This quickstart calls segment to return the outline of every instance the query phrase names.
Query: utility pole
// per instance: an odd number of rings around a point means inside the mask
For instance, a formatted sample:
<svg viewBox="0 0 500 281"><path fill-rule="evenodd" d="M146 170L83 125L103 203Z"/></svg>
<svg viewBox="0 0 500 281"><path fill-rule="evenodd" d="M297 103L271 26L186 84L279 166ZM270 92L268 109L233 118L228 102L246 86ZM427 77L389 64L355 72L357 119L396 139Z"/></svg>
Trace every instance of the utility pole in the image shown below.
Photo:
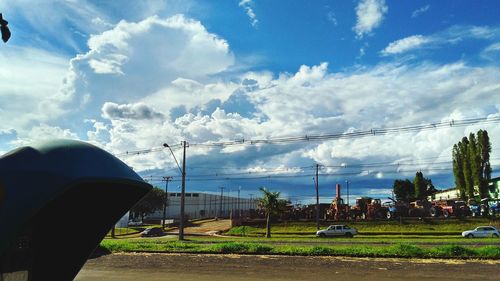
<svg viewBox="0 0 500 281"><path fill-rule="evenodd" d="M241 214L240 201L240 197L241 185L238 189L238 197L237 206L238 214L238 218L241 218Z"/></svg>
<svg viewBox="0 0 500 281"><path fill-rule="evenodd" d="M316 164L316 178L315 182L316 196L316 220L317 230L321 229L320 228L319 217L319 186L318 188L319 182L318 183L319 173L319 164Z"/></svg>
<svg viewBox="0 0 500 281"><path fill-rule="evenodd" d="M220 206L219 217L222 217L223 205L223 193L224 187L218 187L221 189L220 202Z"/></svg>
<svg viewBox="0 0 500 281"><path fill-rule="evenodd" d="M249 210L252 209L253 209L253 195L255 194L249 194L250 198L249 203Z"/></svg>
<svg viewBox="0 0 500 281"><path fill-rule="evenodd" d="M165 229L166 211L167 206L168 202L168 182L174 178L171 176L165 176L164 178L163 176L163 181L167 182L166 183L165 190L165 196L166 196L164 201L163 212L162 228Z"/></svg>
<svg viewBox="0 0 500 281"><path fill-rule="evenodd" d="M349 209L349 182L348 180L344 181L346 182L347 198L347 205Z"/></svg>
<svg viewBox="0 0 500 281"><path fill-rule="evenodd" d="M205 191L203 195L204 199L204 210L203 208L204 214L204 218L208 217L207 216L207 212L206 203L207 199L206 201L207 194Z"/></svg>
<svg viewBox="0 0 500 281"><path fill-rule="evenodd" d="M179 227L179 240L184 240L184 228L185 208L185 187L186 167L186 149L187 143L188 142L184 141L182 142L183 148L183 152L182 173L182 179L181 200L181 204L180 215L181 217Z"/></svg>

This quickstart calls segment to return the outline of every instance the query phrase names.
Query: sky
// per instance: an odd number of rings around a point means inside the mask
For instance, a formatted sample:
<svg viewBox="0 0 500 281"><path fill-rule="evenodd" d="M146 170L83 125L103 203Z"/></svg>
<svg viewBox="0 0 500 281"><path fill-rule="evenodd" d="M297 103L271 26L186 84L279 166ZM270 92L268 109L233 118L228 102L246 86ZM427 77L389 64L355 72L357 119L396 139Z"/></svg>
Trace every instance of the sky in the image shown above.
<svg viewBox="0 0 500 281"><path fill-rule="evenodd" d="M180 173L172 154L163 144L172 146L175 159L182 160L181 140L190 143L186 155L187 192L219 193L222 186L229 195L259 196L258 188L264 186L297 203L310 203L315 194L315 165L319 163L319 187L321 202L331 202L336 182L341 184L344 198L348 180L351 203L358 196L389 197L394 179L412 178L419 169L440 189L454 187L451 166L451 147L464 136L481 129L486 129L491 137L493 176L500 176L500 123L496 121L500 116L500 2L493 0L391 1L387 0L317 1L238 0L232 1L157 0L133 1L20 0L0 2L0 11L8 22L13 36L7 44L0 44L0 154L34 142L60 138L78 139L98 146L119 157L152 184L164 188L163 176L172 176L168 191L179 191ZM381 135L276 144L252 144L248 140L349 133L380 128L405 127L486 117L483 123ZM246 140L245 144L217 147L202 144Z"/></svg>

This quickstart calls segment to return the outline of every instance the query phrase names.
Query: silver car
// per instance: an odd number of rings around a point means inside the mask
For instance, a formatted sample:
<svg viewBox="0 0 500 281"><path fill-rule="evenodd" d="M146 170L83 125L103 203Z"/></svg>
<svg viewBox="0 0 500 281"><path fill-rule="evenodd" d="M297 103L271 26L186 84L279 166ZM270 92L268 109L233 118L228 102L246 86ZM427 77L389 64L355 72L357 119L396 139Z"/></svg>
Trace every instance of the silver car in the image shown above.
<svg viewBox="0 0 500 281"><path fill-rule="evenodd" d="M357 234L357 230L346 225L331 225L326 229L317 231L315 236L322 237L330 237L339 236L348 237L352 237Z"/></svg>
<svg viewBox="0 0 500 281"><path fill-rule="evenodd" d="M479 227L478 227L473 230L469 230L462 232L462 236L465 237L469 238L480 237L497 237L497 239L500 235L499 231L496 228L492 226L481 226Z"/></svg>

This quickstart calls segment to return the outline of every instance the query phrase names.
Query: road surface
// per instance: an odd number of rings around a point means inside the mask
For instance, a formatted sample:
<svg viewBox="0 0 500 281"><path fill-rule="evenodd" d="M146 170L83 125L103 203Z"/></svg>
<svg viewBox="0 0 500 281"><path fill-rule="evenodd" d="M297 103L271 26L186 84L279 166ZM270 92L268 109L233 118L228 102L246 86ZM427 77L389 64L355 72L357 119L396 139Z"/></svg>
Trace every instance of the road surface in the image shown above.
<svg viewBox="0 0 500 281"><path fill-rule="evenodd" d="M222 255L200 254L157 254L119 253L102 256L88 261L75 280L81 281L94 280L110 281L115 280L146 280L150 281L163 280L195 280L199 281L214 280L284 280L360 280L425 280L436 279L457 280L497 280L500 269L500 261L470 261L458 260L394 259L357 258L335 257L302 257L255 255Z"/></svg>

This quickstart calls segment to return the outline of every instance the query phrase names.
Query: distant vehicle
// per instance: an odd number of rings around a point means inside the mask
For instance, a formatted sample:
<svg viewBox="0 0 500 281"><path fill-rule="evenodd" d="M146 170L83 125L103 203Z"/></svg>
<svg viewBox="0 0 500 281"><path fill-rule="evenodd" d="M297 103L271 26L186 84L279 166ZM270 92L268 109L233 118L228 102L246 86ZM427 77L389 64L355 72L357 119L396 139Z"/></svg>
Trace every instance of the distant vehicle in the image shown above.
<svg viewBox="0 0 500 281"><path fill-rule="evenodd" d="M326 229L317 231L315 236L322 237L336 237L334 236L352 237L357 234L357 230L346 225L331 225Z"/></svg>
<svg viewBox="0 0 500 281"><path fill-rule="evenodd" d="M141 237L156 237L165 235L164 231L160 228L158 227L154 227L152 228L148 228L141 232Z"/></svg>
<svg viewBox="0 0 500 281"><path fill-rule="evenodd" d="M484 237L494 237L498 238L500 235L499 231L494 227L490 226L482 226L478 227L473 230L469 230L462 232L462 236L467 238Z"/></svg>
<svg viewBox="0 0 500 281"><path fill-rule="evenodd" d="M140 226L144 223L141 221L129 221L128 224L128 226Z"/></svg>

